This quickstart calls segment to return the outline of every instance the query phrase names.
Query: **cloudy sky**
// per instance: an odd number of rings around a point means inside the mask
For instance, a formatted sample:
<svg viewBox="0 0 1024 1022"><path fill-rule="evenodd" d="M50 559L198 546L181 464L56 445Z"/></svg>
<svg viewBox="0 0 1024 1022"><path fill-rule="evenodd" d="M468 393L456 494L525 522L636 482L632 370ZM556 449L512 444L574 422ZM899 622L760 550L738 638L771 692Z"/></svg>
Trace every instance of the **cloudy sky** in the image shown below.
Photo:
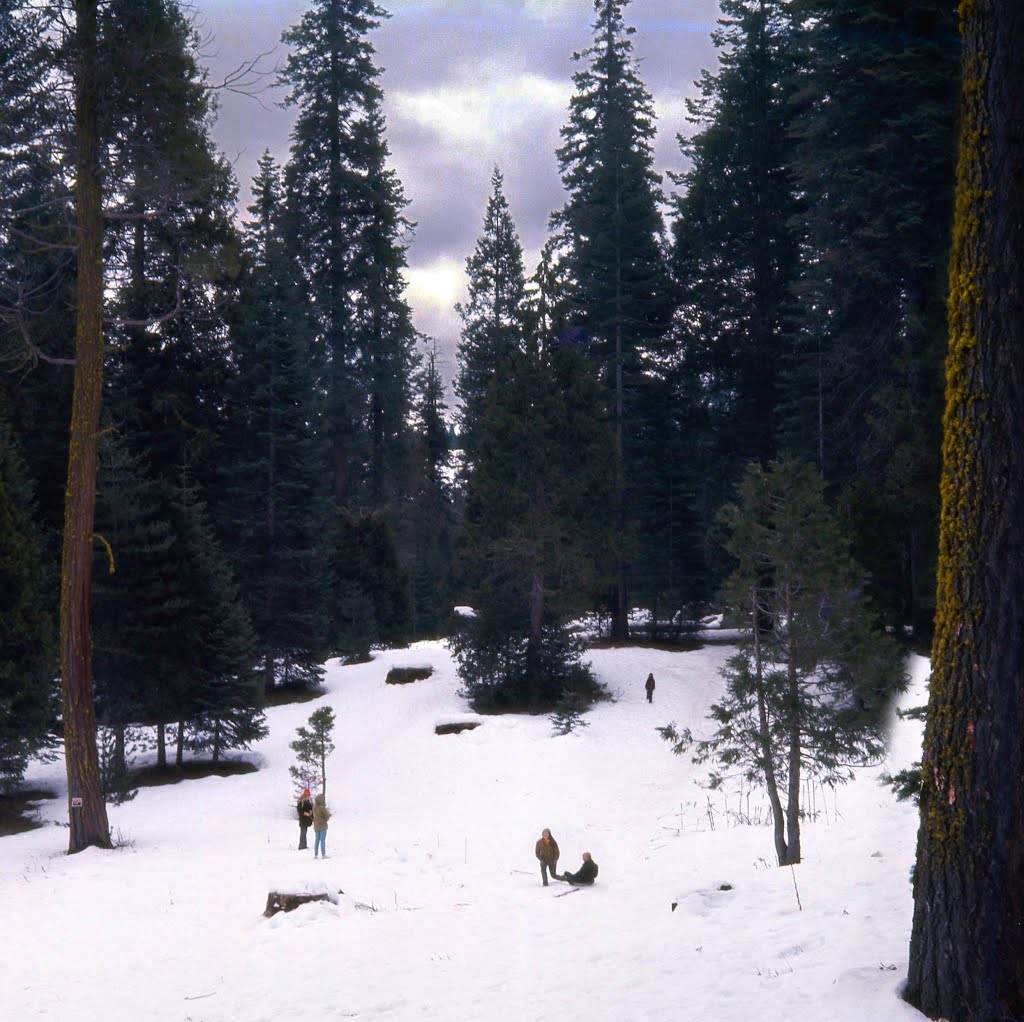
<svg viewBox="0 0 1024 1022"><path fill-rule="evenodd" d="M463 266L479 235L493 167L499 166L531 273L546 235L548 216L564 202L555 154L572 90L573 54L589 46L594 15L593 0L382 0L391 15L371 37L381 69L388 142L410 205L406 214L418 224L408 250L409 297L417 327L437 340L446 375L451 375L459 325L453 306L464 293ZM643 80L654 97L659 129L655 161L659 172L681 169L676 133L689 131L684 105L702 68L714 68L716 56L709 37L718 15L718 0L634 0L626 9L626 21L637 28L633 41ZM192 0L212 83L220 81L235 67L264 53L260 66L268 70L285 59L280 33L299 21L308 4L302 0ZM266 147L281 164L287 159L293 112L276 106L284 93L270 87L271 74L257 99L223 91L215 138L235 167L245 205L256 161Z"/></svg>

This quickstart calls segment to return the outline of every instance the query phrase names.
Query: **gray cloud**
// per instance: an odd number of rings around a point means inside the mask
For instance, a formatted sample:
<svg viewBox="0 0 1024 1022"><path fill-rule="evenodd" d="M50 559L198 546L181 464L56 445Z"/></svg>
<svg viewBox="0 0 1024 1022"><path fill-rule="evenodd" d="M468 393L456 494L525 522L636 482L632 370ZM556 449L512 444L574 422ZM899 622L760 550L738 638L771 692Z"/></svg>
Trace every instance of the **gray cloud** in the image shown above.
<svg viewBox="0 0 1024 1022"><path fill-rule="evenodd" d="M494 164L502 169L510 205L528 255L536 254L546 238L548 215L564 201L555 155L571 92L572 54L590 45L593 5L587 0L400 0L386 5L392 15L373 35L384 88L388 143L410 204L406 214L418 224L408 250L414 318L420 330L436 337L444 361L453 367L459 325L452 306L456 278L479 233ZM715 53L709 38L719 12L717 0L635 0L624 13L637 32L632 38L644 80L660 113L655 165L660 172L682 166L675 135L688 132L683 105L703 67L714 67ZM197 23L206 39L203 50L213 84L245 61L273 50L260 64L265 70L286 59L280 33L299 21L307 5L299 0L193 0ZM278 108L283 90L270 88L271 75L257 100L222 90L215 138L235 167L244 209L257 159L268 148L280 163L287 159L293 111Z"/></svg>

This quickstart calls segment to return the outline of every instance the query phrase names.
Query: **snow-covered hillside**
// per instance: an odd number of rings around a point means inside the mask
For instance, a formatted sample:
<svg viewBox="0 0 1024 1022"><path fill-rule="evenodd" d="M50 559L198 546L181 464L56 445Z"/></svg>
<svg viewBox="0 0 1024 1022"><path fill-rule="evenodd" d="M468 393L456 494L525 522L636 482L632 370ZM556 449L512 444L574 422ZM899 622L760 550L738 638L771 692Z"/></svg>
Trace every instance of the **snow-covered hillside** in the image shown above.
<svg viewBox="0 0 1024 1022"><path fill-rule="evenodd" d="M5 940L0 962L0 1017L13 1020L220 1022L345 1019L445 1022L488 1020L763 1022L899 1022L924 1018L896 997L906 970L916 812L877 783L883 768L869 768L836 795L813 792L819 818L803 829L804 863L793 870L774 868L770 827L740 823L735 811L764 819L761 797L701 788L704 771L672 753L654 728L672 721L701 733L705 709L721 690L720 667L731 650L719 645L684 653L638 648L593 650L589 659L613 698L588 714L589 727L555 737L546 716L485 717L476 730L438 737L435 724L471 718L445 647L425 642L357 666L329 665L324 700L269 710L270 735L251 755L259 772L141 790L136 800L110 812L112 829L128 843L120 850L68 856L63 763L30 767L28 785L55 789L61 797L40 807L47 827L0 839L0 918ZM336 750L329 765L327 799L332 811L326 861L298 850L288 743L316 706L327 702L337 711ZM578 869L583 851L590 851L601 870L596 886L567 896L565 883L542 887L533 844L548 826L563 849L559 868ZM321 890L345 894L268 919L262 915L269 890ZM920 724L895 723L890 768L899 769L919 757ZM390 666L433 666L431 679L397 687L384 684ZM915 658L905 706L921 704L928 664ZM658 679L653 705L647 704L643 685L649 671Z"/></svg>

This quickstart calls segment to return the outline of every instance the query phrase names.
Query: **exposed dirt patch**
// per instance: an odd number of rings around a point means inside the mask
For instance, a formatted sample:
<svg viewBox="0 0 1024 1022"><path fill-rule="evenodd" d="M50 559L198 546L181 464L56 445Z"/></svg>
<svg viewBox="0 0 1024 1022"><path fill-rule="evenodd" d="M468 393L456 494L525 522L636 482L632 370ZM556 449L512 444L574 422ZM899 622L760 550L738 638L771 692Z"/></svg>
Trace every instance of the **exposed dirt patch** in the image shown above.
<svg viewBox="0 0 1024 1022"><path fill-rule="evenodd" d="M171 766L160 768L153 766L144 767L130 772L129 785L133 787L147 787L173 784L186 780L193 780L213 776L227 777L255 772L258 768L251 763L243 761L227 760L214 764L209 761L186 761L181 767Z"/></svg>
<svg viewBox="0 0 1024 1022"><path fill-rule="evenodd" d="M431 667L394 667L388 673L385 680L387 684L407 684L422 680L426 680L432 676L433 670Z"/></svg>
<svg viewBox="0 0 1024 1022"><path fill-rule="evenodd" d="M24 832L41 827L42 823L33 816L37 802L56 799L55 792L38 789L20 790L4 794L0 792L0 837Z"/></svg>
<svg viewBox="0 0 1024 1022"><path fill-rule="evenodd" d="M472 730L480 726L480 722L463 722L459 723L440 724L435 727L435 734L439 735L458 734L464 731Z"/></svg>

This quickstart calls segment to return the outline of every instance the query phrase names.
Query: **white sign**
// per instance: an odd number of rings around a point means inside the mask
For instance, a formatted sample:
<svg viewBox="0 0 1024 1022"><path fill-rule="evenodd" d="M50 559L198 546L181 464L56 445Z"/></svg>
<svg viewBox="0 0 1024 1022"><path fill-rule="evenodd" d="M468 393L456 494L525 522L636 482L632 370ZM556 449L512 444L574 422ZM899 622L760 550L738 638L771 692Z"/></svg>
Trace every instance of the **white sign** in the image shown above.
<svg viewBox="0 0 1024 1022"><path fill-rule="evenodd" d="M83 797L72 797L71 802L72 808L81 808L83 805Z"/></svg>

